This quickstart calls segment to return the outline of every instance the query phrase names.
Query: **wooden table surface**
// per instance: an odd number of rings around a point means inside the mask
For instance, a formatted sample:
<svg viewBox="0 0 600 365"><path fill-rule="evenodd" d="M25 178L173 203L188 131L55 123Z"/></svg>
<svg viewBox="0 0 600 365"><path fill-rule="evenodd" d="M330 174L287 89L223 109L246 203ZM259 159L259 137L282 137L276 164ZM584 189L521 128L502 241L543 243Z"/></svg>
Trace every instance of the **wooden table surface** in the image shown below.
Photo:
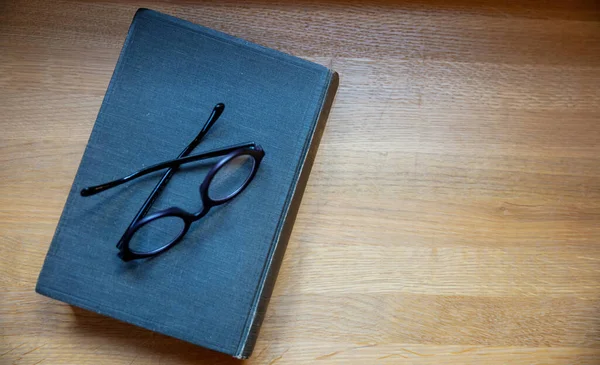
<svg viewBox="0 0 600 365"><path fill-rule="evenodd" d="M3 1L0 6L0 364L239 364L232 358L51 300L33 292L35 283L134 12L140 6L153 8L330 66L341 74L341 83L251 364L341 363L368 364L600 364L600 11L596 1L522 1L515 5L483 0L351 1L251 1L239 4L232 0L195 4L187 1L141 3L113 1Z"/></svg>

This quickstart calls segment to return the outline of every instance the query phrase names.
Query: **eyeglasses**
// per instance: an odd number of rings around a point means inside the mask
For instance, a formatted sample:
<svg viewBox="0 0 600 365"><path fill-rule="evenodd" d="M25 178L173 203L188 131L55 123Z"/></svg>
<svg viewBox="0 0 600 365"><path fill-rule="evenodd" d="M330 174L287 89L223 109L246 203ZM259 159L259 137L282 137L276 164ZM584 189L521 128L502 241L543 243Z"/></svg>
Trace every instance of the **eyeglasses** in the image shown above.
<svg viewBox="0 0 600 365"><path fill-rule="evenodd" d="M188 231L192 223L204 217L211 208L228 202L240 194L250 183L254 177L265 154L264 150L258 145L252 142L239 144L198 154L190 155L220 116L224 110L224 104L219 103L215 107L200 132L186 148L175 159L159 163L143 169L122 178L98 185L85 188L80 191L81 196L90 196L131 181L142 176L165 169L167 170L146 200L117 244L119 251L118 256L124 261L128 261L156 256L177 244ZM194 214L177 207L173 207L147 215L150 208L180 166L185 164L222 156L225 156L212 167L199 187L202 205L202 209Z"/></svg>

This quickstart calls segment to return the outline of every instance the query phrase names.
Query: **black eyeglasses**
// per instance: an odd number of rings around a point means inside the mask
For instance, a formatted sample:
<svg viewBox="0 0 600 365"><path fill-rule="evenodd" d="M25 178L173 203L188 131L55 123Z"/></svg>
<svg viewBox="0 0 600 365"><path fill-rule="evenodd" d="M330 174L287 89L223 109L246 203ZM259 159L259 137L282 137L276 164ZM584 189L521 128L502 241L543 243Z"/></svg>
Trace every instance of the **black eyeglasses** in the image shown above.
<svg viewBox="0 0 600 365"><path fill-rule="evenodd" d="M119 179L102 184L82 189L80 193L84 196L90 196L133 180L137 178L160 170L167 169L117 244L119 251L118 255L123 261L127 261L155 256L172 247L180 241L190 228L191 224L205 216L211 208L228 202L237 196L247 187L254 177L265 154L260 146L252 142L235 145L194 155L190 155L220 116L224 110L224 104L219 103L215 107L200 132L176 159L156 164ZM202 209L195 213L189 213L177 207L173 207L148 215L147 213L158 196L181 165L221 156L225 156L212 167L199 187L202 205Z"/></svg>

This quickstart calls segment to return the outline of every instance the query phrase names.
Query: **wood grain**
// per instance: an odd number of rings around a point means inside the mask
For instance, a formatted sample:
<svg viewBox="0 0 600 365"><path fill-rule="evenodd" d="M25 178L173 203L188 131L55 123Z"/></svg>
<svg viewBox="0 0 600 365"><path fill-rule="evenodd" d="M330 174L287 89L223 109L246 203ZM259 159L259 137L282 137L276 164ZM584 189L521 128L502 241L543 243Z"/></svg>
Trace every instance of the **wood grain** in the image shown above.
<svg viewBox="0 0 600 365"><path fill-rule="evenodd" d="M341 86L330 117L254 356L249 364L338 363L375 364L600 364L600 9L595 1L554 2L530 0L511 4L486 0L348 1L259 1L161 2L110 1L9 1L0 3L0 286L0 364L235 364L237 360L34 294L34 285L132 17L138 6L150 7L327 65L341 73Z"/></svg>

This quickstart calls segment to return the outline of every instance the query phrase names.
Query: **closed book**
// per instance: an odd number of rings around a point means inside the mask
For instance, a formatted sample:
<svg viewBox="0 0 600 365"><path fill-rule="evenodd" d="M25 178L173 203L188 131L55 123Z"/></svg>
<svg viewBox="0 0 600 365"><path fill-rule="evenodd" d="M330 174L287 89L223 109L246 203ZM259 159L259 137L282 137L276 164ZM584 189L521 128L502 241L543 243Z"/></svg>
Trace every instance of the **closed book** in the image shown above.
<svg viewBox="0 0 600 365"><path fill-rule="evenodd" d="M64 302L240 358L250 357L265 312L338 83L338 75L326 67L148 9L140 9L134 17L73 183L37 283L36 292ZM83 188L116 179L151 165L176 158L194 137L218 102L225 105L223 113L193 152L194 154L252 140L263 147L265 154L253 180L235 199L212 209L207 215L192 224L186 235L170 249L154 257L125 262L119 256L115 246L164 172L158 171L95 195L84 197L80 193ZM174 206L193 213L202 206L198 187L218 158L180 166L152 206L150 213Z"/></svg>

